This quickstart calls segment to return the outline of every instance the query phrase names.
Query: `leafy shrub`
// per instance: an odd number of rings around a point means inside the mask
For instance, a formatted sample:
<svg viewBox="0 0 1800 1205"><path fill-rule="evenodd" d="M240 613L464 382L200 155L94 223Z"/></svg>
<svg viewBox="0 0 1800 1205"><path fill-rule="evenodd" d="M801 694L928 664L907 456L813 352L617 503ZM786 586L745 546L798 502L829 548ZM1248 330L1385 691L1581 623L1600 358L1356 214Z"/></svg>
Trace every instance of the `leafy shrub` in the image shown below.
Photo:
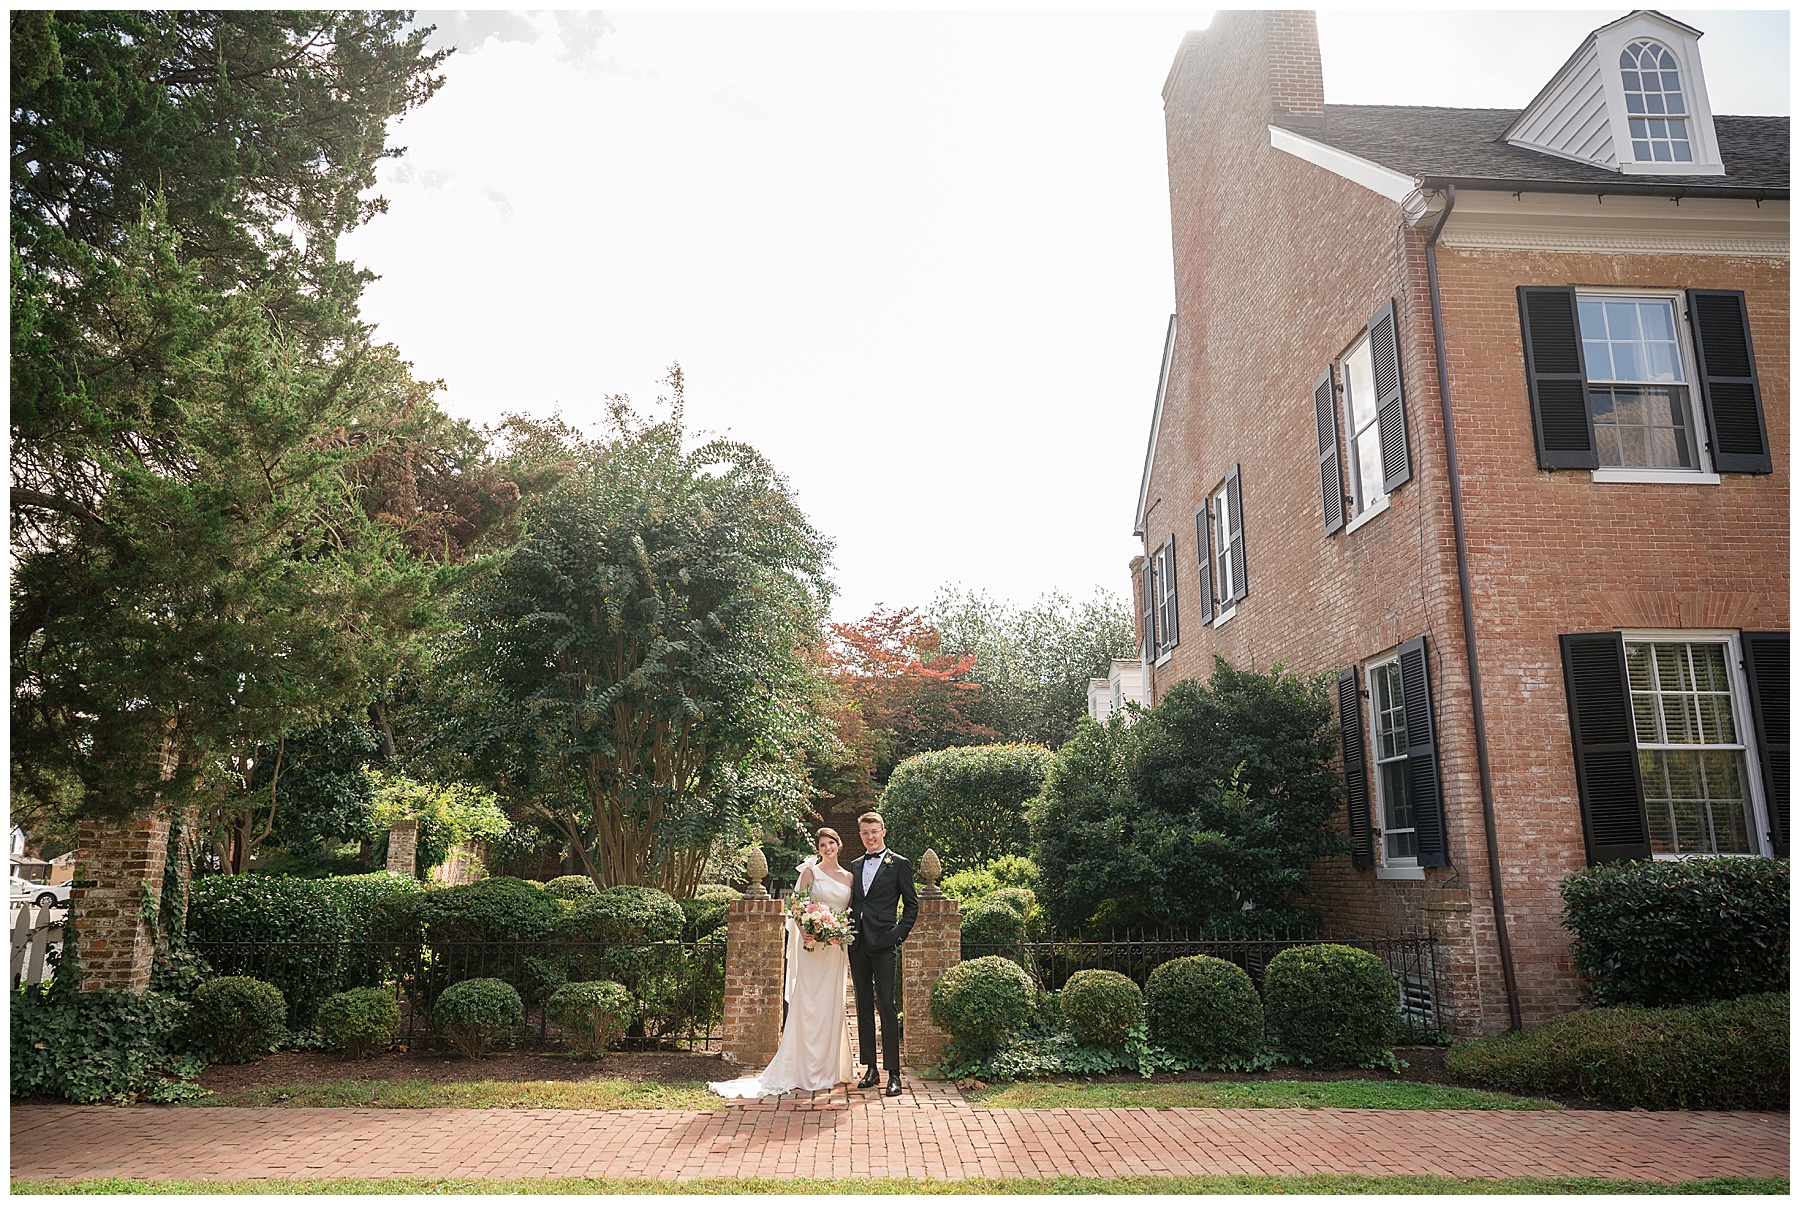
<svg viewBox="0 0 1800 1205"><path fill-rule="evenodd" d="M573 901L597 895L599 891L590 876L579 874L554 877L544 884L542 890L548 895L554 898L569 901Z"/></svg>
<svg viewBox="0 0 1800 1205"><path fill-rule="evenodd" d="M248 1062L277 1047L286 1033L287 1006L282 992L271 983L247 976L224 976L203 982L193 993L188 1021L197 1037L212 1044L223 1062Z"/></svg>
<svg viewBox="0 0 1800 1205"><path fill-rule="evenodd" d="M170 941L169 945L156 951L148 990L170 994L185 1001L201 983L218 976L218 971L201 955L195 951L185 933Z"/></svg>
<svg viewBox="0 0 1800 1205"><path fill-rule="evenodd" d="M683 1022L683 961L681 948L673 943L679 939L686 917L681 907L669 894L654 888L621 885L610 888L593 897L576 902L558 921L556 935L567 940L607 943L598 953L578 952L571 957L570 975L579 980L611 979L627 987L639 1003L644 1032L671 1032Z"/></svg>
<svg viewBox="0 0 1800 1205"><path fill-rule="evenodd" d="M630 992L621 984L604 980L566 984L550 996L547 1006L548 1017L561 1030L573 1057L599 1060L609 1045L621 1038L635 1017L638 1007Z"/></svg>
<svg viewBox="0 0 1800 1205"><path fill-rule="evenodd" d="M1038 909L1035 893L1028 887L1003 887L990 894L982 901L983 905L1001 905L1011 908L1029 923L1035 919Z"/></svg>
<svg viewBox="0 0 1800 1205"><path fill-rule="evenodd" d="M451 985L438 997L433 1012L434 1022L439 1032L465 1057L479 1059L496 1040L508 1035L523 1024L523 1009L519 994L511 985L500 979L483 978L465 980Z"/></svg>
<svg viewBox="0 0 1800 1205"><path fill-rule="evenodd" d="M953 747L919 754L902 761L891 773L880 804L889 829L889 843L915 863L927 847L936 850L946 870L963 870L1004 856L1028 853L1025 807L1041 790L1051 751L1033 743Z"/></svg>
<svg viewBox="0 0 1800 1205"><path fill-rule="evenodd" d="M333 943L308 946L207 946L203 951L218 973L227 976L254 974L279 988L288 1005L288 1018L298 1030L310 1028L319 1002L341 988L343 947L338 944L351 938L352 923L345 893L320 880L256 874L202 877L194 882L187 923L190 939L200 943Z"/></svg>
<svg viewBox="0 0 1800 1205"><path fill-rule="evenodd" d="M1204 955L1183 957L1163 963L1152 972L1146 984L1146 1016L1149 1038L1192 1063L1207 1065L1237 1064L1254 1057L1262 1050L1265 1008L1245 970L1226 960Z"/></svg>
<svg viewBox="0 0 1800 1205"><path fill-rule="evenodd" d="M563 915L560 906L543 891L515 878L492 877L475 883L430 891L420 898L415 913L431 942L462 940L485 941L538 941L549 937Z"/></svg>
<svg viewBox="0 0 1800 1205"><path fill-rule="evenodd" d="M15 995L11 1016L11 1094L14 1098L43 1094L83 1104L106 1102L128 1103L139 1097L164 1104L206 1095L206 1091L193 1082L207 1065L204 1056L191 1050L186 1039L189 1005L173 996L152 990L141 995L122 991L96 990L57 999L40 990L28 989Z"/></svg>
<svg viewBox="0 0 1800 1205"><path fill-rule="evenodd" d="M1321 1067L1369 1066L1389 1059L1398 1028L1399 989L1383 961L1372 953L1341 945L1326 944L1288 948L1271 959L1264 973L1264 1003L1270 1037L1290 1056Z"/></svg>
<svg viewBox="0 0 1800 1205"><path fill-rule="evenodd" d="M1783 859L1721 857L1663 861L1611 862L1579 872L1563 880L1564 924L1574 936L1570 955L1600 1005L1637 1004L1655 1007L1696 1003L1788 988L1789 977L1789 862Z"/></svg>
<svg viewBox="0 0 1800 1205"><path fill-rule="evenodd" d="M990 894L1008 887L1035 888L1038 877L1037 866L1026 856L1008 855L984 864L947 875L938 886L945 894L957 900L960 906L965 910L984 900Z"/></svg>
<svg viewBox="0 0 1800 1205"><path fill-rule="evenodd" d="M655 888L632 886L615 886L576 903L566 914L559 917L555 927L557 936L573 940L601 941L611 943L637 943L678 940L685 918L680 905L667 893Z"/></svg>
<svg viewBox="0 0 1800 1205"><path fill-rule="evenodd" d="M700 887L695 897L676 901L685 915L681 935L683 941L695 941L725 925L731 901L739 897L739 893L726 886L707 884Z"/></svg>
<svg viewBox="0 0 1800 1205"><path fill-rule="evenodd" d="M1144 1011L1144 994L1128 976L1110 970L1091 969L1075 972L1060 992L1061 1011L1077 1041L1083 1045L1105 1047L1122 1046L1133 1027L1142 1019Z"/></svg>
<svg viewBox="0 0 1800 1205"><path fill-rule="evenodd" d="M1012 1033L1030 1020L1036 1000L1036 987L1025 970L1013 961L993 955L956 964L938 979L930 992L929 1010L932 1021L951 1035L964 1054L979 1055L993 1051Z"/></svg>
<svg viewBox="0 0 1800 1205"><path fill-rule="evenodd" d="M981 903L961 916L961 937L965 959L973 959L989 947L1002 946L1015 953L1026 936L1027 924L1022 914L1006 903Z"/></svg>
<svg viewBox="0 0 1800 1205"><path fill-rule="evenodd" d="M391 992L375 987L363 987L336 994L324 1001L318 1010L317 1029L328 1045L344 1050L349 1058L360 1060L369 1057L376 1047L384 1044L398 1029L400 1018L398 1004Z"/></svg>
<svg viewBox="0 0 1800 1205"><path fill-rule="evenodd" d="M368 874L328 878L320 881L325 887L345 908L347 939L354 941L380 940L383 936L375 927L384 902L399 899L416 899L424 895L428 889L419 880L384 870Z"/></svg>
<svg viewBox="0 0 1800 1205"><path fill-rule="evenodd" d="M1656 1010L1633 1006L1573 1011L1534 1029L1460 1043L1446 1053L1446 1067L1456 1076L1487 1087L1518 1093L1579 1096L1621 1108L1736 1110L1786 1110L1789 1091L1789 994L1769 993L1695 1006Z"/></svg>

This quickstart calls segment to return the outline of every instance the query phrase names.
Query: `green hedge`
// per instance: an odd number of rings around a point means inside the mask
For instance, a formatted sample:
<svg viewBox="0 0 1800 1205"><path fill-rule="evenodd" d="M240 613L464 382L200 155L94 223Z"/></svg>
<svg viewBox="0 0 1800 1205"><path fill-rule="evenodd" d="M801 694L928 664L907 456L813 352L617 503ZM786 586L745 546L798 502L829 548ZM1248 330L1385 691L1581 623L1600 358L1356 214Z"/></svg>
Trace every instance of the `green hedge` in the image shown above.
<svg viewBox="0 0 1800 1205"><path fill-rule="evenodd" d="M916 863L927 847L936 850L946 870L953 872L1030 851L1025 808L1040 793L1053 752L1031 743L952 747L916 755L895 766L882 796L880 809L889 829L888 843Z"/></svg>
<svg viewBox="0 0 1800 1205"><path fill-rule="evenodd" d="M332 943L301 947L211 946L203 953L220 975L251 975L277 986L286 1001L289 1023L297 1030L311 1029L319 1003L345 986L344 948L338 944L351 939L351 901L355 893L322 880L252 874L204 877L195 881L187 917L190 940L205 943Z"/></svg>
<svg viewBox="0 0 1800 1205"><path fill-rule="evenodd" d="M1606 863L1572 875L1563 881L1564 924L1574 936L1570 954L1598 1004L1683 1005L1788 988L1789 977L1789 861L1747 857Z"/></svg>
<svg viewBox="0 0 1800 1205"><path fill-rule="evenodd" d="M1609 1007L1571 1012L1535 1029L1462 1043L1447 1052L1446 1066L1454 1075L1486 1087L1528 1095L1577 1096L1621 1108L1739 1110L1787 1110L1789 1102L1789 994L1771 993L1682 1008Z"/></svg>
<svg viewBox="0 0 1800 1205"><path fill-rule="evenodd" d="M396 1034L401 1019L397 1001L391 991L376 987L364 987L336 994L324 1001L318 1011L317 1030L329 1046L345 1051L348 1058L360 1060L369 1057L377 1047L383 1045Z"/></svg>
<svg viewBox="0 0 1800 1205"><path fill-rule="evenodd" d="M575 874L555 877L543 884L544 892L554 898L571 901L598 895L599 889L588 875Z"/></svg>
<svg viewBox="0 0 1800 1205"><path fill-rule="evenodd" d="M560 905L542 890L519 878L491 877L475 883L430 891L418 900L414 912L430 941L537 941L549 938L564 913Z"/></svg>
<svg viewBox="0 0 1800 1205"><path fill-rule="evenodd" d="M1389 1060L1398 1029L1399 989L1382 959L1372 953L1343 945L1325 944L1285 949L1271 959L1263 975L1263 1002L1269 1036L1285 1053L1306 1063L1327 1068L1370 1066Z"/></svg>
<svg viewBox="0 0 1800 1205"><path fill-rule="evenodd" d="M450 986L438 997L433 1010L433 1021L438 1030L460 1053L470 1058L480 1058L493 1043L510 1034L523 1025L522 1001L513 986L499 979L480 978L464 980Z"/></svg>
<svg viewBox="0 0 1800 1205"><path fill-rule="evenodd" d="M1264 1035L1264 1008L1247 973L1235 964L1212 956L1196 955L1165 961L1152 972L1146 984L1146 1018L1151 1039L1187 1061L1212 1067L1246 1062L1261 1053Z"/></svg>
<svg viewBox="0 0 1800 1205"><path fill-rule="evenodd" d="M638 1006L631 994L623 985L610 981L592 981L567 984L552 995L547 1004L548 1017L563 1034L572 1058L600 1059L610 1045L624 1035L636 1015Z"/></svg>
<svg viewBox="0 0 1800 1205"><path fill-rule="evenodd" d="M1037 1002L1037 989L1027 972L1015 962L998 956L986 956L952 966L933 984L929 1000L929 1014L933 1022L952 1036L962 1056L978 1057L997 1049L1008 1037L1031 1019Z"/></svg>

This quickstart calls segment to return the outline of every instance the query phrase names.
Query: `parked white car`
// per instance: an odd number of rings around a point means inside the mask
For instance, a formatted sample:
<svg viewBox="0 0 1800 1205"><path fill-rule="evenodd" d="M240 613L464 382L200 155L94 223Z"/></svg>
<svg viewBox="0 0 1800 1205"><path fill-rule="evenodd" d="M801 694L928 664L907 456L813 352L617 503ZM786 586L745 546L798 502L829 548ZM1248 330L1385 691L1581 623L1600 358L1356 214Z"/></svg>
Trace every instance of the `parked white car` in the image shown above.
<svg viewBox="0 0 1800 1205"><path fill-rule="evenodd" d="M70 901L70 886L67 882L55 885L31 882L15 876L11 876L11 898L14 903L29 902L41 907L66 907Z"/></svg>

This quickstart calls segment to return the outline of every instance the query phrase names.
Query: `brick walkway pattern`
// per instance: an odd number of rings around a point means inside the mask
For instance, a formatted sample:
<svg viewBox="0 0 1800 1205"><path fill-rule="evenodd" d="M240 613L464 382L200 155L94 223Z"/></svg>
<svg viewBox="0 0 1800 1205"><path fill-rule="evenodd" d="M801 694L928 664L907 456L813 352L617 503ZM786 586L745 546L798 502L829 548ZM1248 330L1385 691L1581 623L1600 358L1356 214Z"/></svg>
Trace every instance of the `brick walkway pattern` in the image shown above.
<svg viewBox="0 0 1800 1205"><path fill-rule="evenodd" d="M1706 1177L1787 1175L1789 1126L1787 1114L1313 1109L987 1109L970 1106L952 1086L909 1079L910 1091L896 1099L844 1090L719 1107L718 1111L439 1109L427 1110L24 1106L11 1109L12 1178L64 1180L97 1177L196 1180L405 1176L507 1179L576 1176L681 1180L720 1177L831 1178L853 1167L861 1177L957 1179L978 1177L1272 1175L1331 1173L1426 1174L1481 1178L1576 1176L1669 1182Z"/></svg>

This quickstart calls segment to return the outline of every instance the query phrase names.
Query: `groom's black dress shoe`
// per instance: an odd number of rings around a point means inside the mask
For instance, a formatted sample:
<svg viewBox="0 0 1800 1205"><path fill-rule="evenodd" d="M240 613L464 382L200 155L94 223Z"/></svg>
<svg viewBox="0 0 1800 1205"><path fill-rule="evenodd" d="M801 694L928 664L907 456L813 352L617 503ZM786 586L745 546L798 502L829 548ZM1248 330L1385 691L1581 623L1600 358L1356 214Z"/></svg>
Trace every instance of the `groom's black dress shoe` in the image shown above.
<svg viewBox="0 0 1800 1205"><path fill-rule="evenodd" d="M856 1085L860 1089L866 1089L876 1086L879 1082L879 1074L877 1068L871 1064L866 1072Z"/></svg>
<svg viewBox="0 0 1800 1205"><path fill-rule="evenodd" d="M884 1091L884 1096L895 1097L902 1095L903 1087L901 1078L898 1073L891 1073L887 1087Z"/></svg>

